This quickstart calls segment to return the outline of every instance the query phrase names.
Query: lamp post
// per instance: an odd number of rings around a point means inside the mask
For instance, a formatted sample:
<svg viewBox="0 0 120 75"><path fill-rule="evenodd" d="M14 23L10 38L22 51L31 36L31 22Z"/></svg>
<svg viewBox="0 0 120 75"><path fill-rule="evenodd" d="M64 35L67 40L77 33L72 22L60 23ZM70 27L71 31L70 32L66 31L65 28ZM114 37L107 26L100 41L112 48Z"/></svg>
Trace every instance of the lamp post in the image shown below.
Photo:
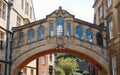
<svg viewBox="0 0 120 75"><path fill-rule="evenodd" d="M10 75L10 70L9 69L10 65L9 61L10 63L10 49L11 49L10 45L10 41L11 37L10 39L10 33L8 33L10 32L6 32L6 45L5 58L5 75ZM10 29L10 16L11 8L13 5L12 1L10 0L8 0L8 4L7 17L7 28L6 26L7 31L11 30Z"/></svg>

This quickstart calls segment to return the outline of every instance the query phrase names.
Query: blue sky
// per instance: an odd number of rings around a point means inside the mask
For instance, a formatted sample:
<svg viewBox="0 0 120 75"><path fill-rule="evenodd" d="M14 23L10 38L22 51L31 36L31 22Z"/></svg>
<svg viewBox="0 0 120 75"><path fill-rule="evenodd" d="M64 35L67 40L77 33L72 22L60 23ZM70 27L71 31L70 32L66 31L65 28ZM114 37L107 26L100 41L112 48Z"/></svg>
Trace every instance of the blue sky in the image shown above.
<svg viewBox="0 0 120 75"><path fill-rule="evenodd" d="M92 23L93 21L93 17L94 9L92 8L94 1L95 0L33 0L33 2L35 13L36 20L42 19L46 17L46 15L48 15L54 11L55 10L59 8L59 6L62 6L62 9L64 9L73 15L75 15L75 18L81 19L82 20L87 21Z"/></svg>

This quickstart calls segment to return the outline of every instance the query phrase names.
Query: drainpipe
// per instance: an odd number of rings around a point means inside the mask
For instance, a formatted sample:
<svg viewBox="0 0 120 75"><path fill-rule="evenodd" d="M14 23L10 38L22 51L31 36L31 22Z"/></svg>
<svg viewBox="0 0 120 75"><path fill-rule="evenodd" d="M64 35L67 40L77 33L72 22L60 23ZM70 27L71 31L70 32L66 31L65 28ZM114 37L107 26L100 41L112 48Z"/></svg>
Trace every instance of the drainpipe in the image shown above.
<svg viewBox="0 0 120 75"><path fill-rule="evenodd" d="M9 75L10 71L9 73L10 69L9 71L10 64L9 66L10 62L10 57L9 59L10 55L10 48L11 50L10 45L10 39L11 41L10 33L8 32L6 32L6 45L5 58L5 74L3 75ZM8 4L7 17L7 26L6 27L7 31L10 31L10 16L11 8L13 5L12 1L10 0L8 0Z"/></svg>

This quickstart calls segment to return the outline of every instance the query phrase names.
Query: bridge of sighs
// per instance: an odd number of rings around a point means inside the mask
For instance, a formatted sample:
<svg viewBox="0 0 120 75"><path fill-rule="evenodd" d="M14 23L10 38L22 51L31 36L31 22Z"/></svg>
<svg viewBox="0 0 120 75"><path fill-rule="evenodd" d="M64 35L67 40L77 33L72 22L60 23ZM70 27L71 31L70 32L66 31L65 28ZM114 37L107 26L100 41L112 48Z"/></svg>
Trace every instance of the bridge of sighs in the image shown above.
<svg viewBox="0 0 120 75"><path fill-rule="evenodd" d="M61 9L63 8L58 8L60 9L54 11L50 14L46 16L46 18L33 22L29 24L24 25L19 27L14 27L13 30L13 41L12 60L12 67L11 72L12 70L12 75L17 75L17 72L20 70L27 64L34 59L35 59L45 54L54 53L67 53L75 55L81 57L85 59L94 65L99 71L99 75L109 75L108 57L106 47L106 28L93 24L90 23L76 18L71 14L65 10Z"/></svg>

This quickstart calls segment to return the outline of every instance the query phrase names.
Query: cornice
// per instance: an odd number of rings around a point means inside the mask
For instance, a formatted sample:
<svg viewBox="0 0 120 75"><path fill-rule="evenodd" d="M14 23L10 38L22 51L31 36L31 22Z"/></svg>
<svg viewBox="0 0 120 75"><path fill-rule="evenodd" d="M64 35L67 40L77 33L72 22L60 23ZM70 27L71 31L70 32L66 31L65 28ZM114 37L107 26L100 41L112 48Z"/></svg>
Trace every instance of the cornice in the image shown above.
<svg viewBox="0 0 120 75"><path fill-rule="evenodd" d="M120 1L118 1L118 2L115 7L115 8L119 8L120 6Z"/></svg>
<svg viewBox="0 0 120 75"><path fill-rule="evenodd" d="M96 0L93 5L93 9L95 7L100 0Z"/></svg>

